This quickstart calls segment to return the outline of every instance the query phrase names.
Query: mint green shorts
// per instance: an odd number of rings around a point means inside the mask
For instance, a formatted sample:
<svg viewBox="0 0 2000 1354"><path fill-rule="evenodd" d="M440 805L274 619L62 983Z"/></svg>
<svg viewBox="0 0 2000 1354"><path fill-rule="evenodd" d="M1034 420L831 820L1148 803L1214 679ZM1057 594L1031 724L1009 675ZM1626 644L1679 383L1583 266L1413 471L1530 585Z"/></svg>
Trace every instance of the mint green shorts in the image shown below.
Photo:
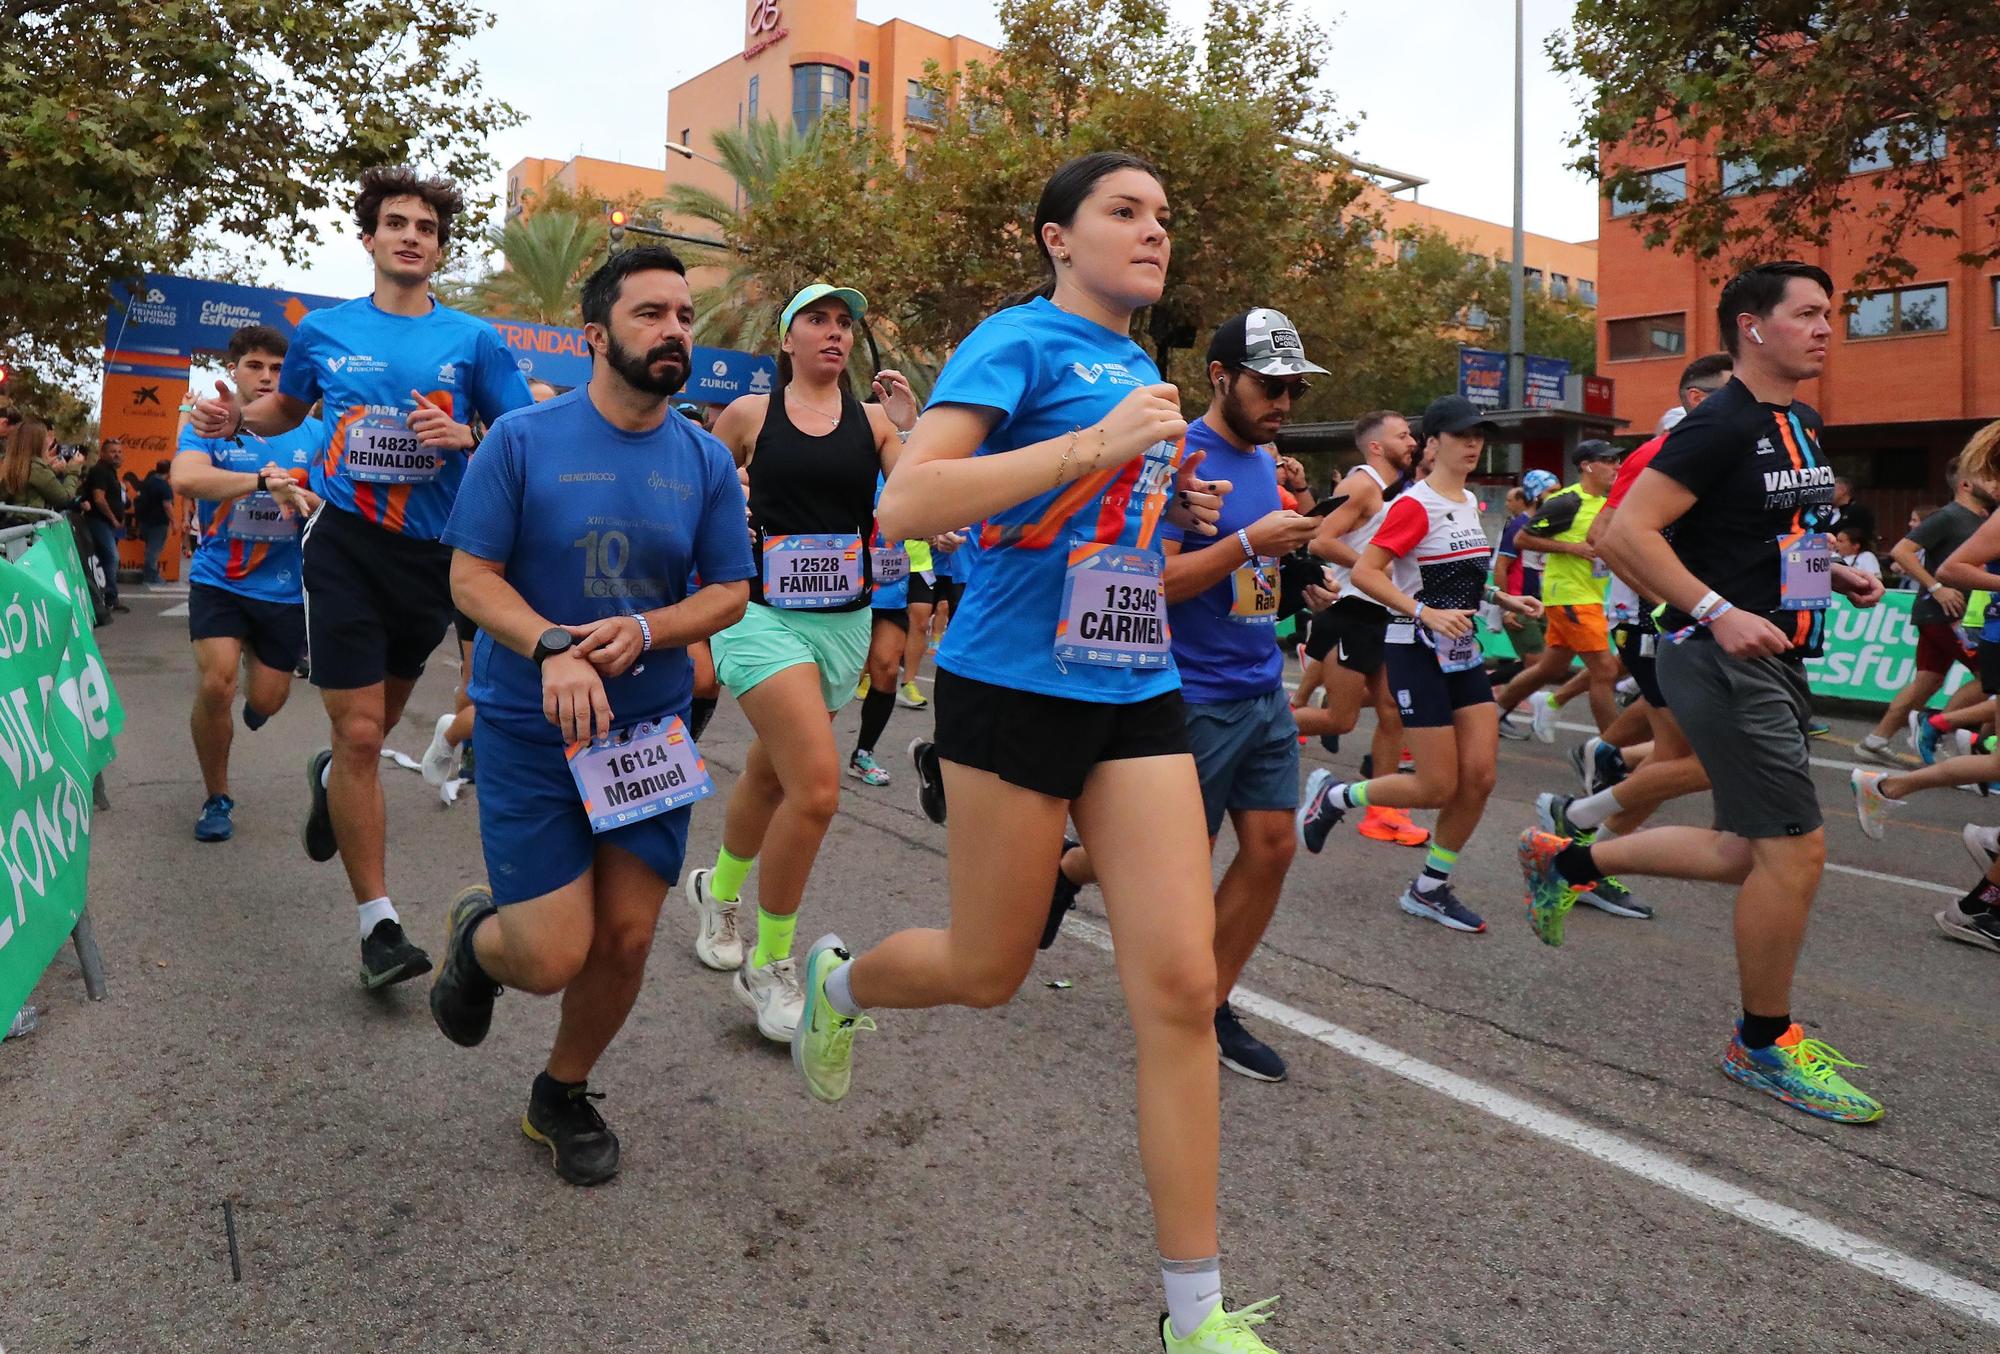
<svg viewBox="0 0 2000 1354"><path fill-rule="evenodd" d="M782 610L752 602L739 622L711 638L711 648L718 679L737 699L779 671L807 662L816 666L825 706L829 712L838 711L853 698L870 649L874 613L869 608L840 612Z"/></svg>

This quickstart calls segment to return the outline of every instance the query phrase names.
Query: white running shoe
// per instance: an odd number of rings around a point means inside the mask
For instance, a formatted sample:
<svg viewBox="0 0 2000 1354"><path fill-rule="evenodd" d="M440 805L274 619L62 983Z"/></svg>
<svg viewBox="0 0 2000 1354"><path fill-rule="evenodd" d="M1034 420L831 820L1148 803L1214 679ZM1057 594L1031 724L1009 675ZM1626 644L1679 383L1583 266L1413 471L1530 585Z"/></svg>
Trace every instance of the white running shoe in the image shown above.
<svg viewBox="0 0 2000 1354"><path fill-rule="evenodd" d="M704 868L690 872L684 888L684 895L697 920L698 929L694 944L695 956L704 966L714 971L732 971L740 968L746 958L746 950L737 925L738 903L718 901L710 896L708 885L713 870Z"/></svg>
<svg viewBox="0 0 2000 1354"><path fill-rule="evenodd" d="M1883 796L1879 786L1889 773L1856 768L1851 774L1850 783L1854 795L1857 819L1864 834L1872 840L1881 840L1884 836L1884 824L1889 813L1901 807L1901 803Z"/></svg>
<svg viewBox="0 0 2000 1354"><path fill-rule="evenodd" d="M927 708L929 702L913 679L904 682L898 690L896 701L898 708L917 710Z"/></svg>
<svg viewBox="0 0 2000 1354"><path fill-rule="evenodd" d="M463 757L462 747L456 747L447 742L447 733L455 718L455 714L446 714L439 717L435 725L433 738L421 761L421 771L427 783L434 788L441 788L448 781L458 777Z"/></svg>
<svg viewBox="0 0 2000 1354"><path fill-rule="evenodd" d="M1529 697L1530 723L1534 738L1546 744L1553 743L1556 717L1559 707L1554 703L1552 694L1546 691L1536 691Z"/></svg>
<svg viewBox="0 0 2000 1354"><path fill-rule="evenodd" d="M1979 867L1982 875L1990 871L1996 859L2000 857L2000 828L1983 826L1967 823L1962 831L1962 841L1968 853Z"/></svg>
<svg viewBox="0 0 2000 1354"><path fill-rule="evenodd" d="M751 967L746 957L732 981L732 987L738 999L755 1013L758 1030L767 1040L789 1044L803 1015L804 995L795 958L787 957L758 968Z"/></svg>

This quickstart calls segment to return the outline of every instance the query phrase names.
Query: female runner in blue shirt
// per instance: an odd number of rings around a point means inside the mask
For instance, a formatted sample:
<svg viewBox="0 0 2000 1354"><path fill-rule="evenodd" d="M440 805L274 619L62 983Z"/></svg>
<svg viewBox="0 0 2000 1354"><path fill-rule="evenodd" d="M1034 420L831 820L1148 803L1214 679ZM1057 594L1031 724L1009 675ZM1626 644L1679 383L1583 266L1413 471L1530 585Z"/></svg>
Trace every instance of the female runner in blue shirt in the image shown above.
<svg viewBox="0 0 2000 1354"><path fill-rule="evenodd" d="M838 1101L849 1087L853 1038L867 1009L1002 1005L1016 992L1036 956L1067 816L1098 865L1138 1051L1139 1146L1154 1209L1168 1309L1160 1335L1169 1354L1268 1351L1253 1329L1265 1320L1264 1303L1232 1313L1223 1308L1217 1255L1218 1079L1214 1031L1214 908L1202 804L1166 633L1158 528L1173 502L1174 521L1210 535L1224 485L1199 481L1179 453L1186 428L1178 393L1128 334L1134 312L1161 299L1169 256L1166 196L1152 167L1129 155L1102 152L1067 163L1045 186L1033 227L1052 279L1029 301L989 316L953 354L878 504L878 522L889 538L932 536L974 521L969 589L939 651L934 703L950 804L950 927L904 930L854 960L832 935L809 952L794 1060L817 1099Z"/></svg>

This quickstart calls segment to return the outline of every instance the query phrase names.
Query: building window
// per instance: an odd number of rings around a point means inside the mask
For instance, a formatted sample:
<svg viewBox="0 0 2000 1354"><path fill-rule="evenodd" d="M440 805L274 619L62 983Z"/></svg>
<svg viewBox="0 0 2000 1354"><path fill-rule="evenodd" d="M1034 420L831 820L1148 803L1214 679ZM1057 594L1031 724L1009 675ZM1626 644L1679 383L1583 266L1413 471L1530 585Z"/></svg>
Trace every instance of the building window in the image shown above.
<svg viewBox="0 0 2000 1354"><path fill-rule="evenodd" d="M1685 164L1677 164L1656 169L1646 174L1638 188L1622 188L1611 200L1611 213L1614 218L1638 214L1659 206L1685 201L1687 188ZM1639 196L1633 199L1625 195L1635 191Z"/></svg>
<svg viewBox="0 0 2000 1354"><path fill-rule="evenodd" d="M2000 327L2000 274L1989 279L1992 292L1992 322L1995 327Z"/></svg>
<svg viewBox="0 0 2000 1354"><path fill-rule="evenodd" d="M1528 291L1538 293L1542 291L1544 286L1542 269L1529 267L1523 270L1525 286Z"/></svg>
<svg viewBox="0 0 2000 1354"><path fill-rule="evenodd" d="M1406 238L1399 242L1398 249L1398 257L1400 262L1411 262L1417 258L1419 251L1419 243L1413 238Z"/></svg>
<svg viewBox="0 0 2000 1354"><path fill-rule="evenodd" d="M1570 280L1567 275L1556 273L1550 273L1550 296L1556 300L1567 300L1570 294Z"/></svg>
<svg viewBox="0 0 2000 1354"><path fill-rule="evenodd" d="M1623 361L1678 357L1684 354L1686 346L1685 312L1614 320L1607 322L1607 333L1610 361Z"/></svg>
<svg viewBox="0 0 2000 1354"><path fill-rule="evenodd" d="M1847 337L1852 338L1869 338L1945 331L1948 323L1947 288L1938 284L1863 293L1856 299L1847 319Z"/></svg>
<svg viewBox="0 0 2000 1354"><path fill-rule="evenodd" d="M1576 281L1576 296L1585 305L1596 306L1598 297L1594 280L1579 277Z"/></svg>
<svg viewBox="0 0 2000 1354"><path fill-rule="evenodd" d="M1797 180L1803 172L1796 166L1784 168L1767 175L1760 174L1754 161L1747 159L1725 161L1721 168L1721 189L1724 196L1737 196L1785 187Z"/></svg>
<svg viewBox="0 0 2000 1354"><path fill-rule="evenodd" d="M935 93L918 80L912 79L907 84L905 117L908 121L929 123L937 120L937 107Z"/></svg>
<svg viewBox="0 0 2000 1354"><path fill-rule="evenodd" d="M760 76L752 75L749 80L748 95L748 118L751 123L755 122L759 115L759 92Z"/></svg>
<svg viewBox="0 0 2000 1354"><path fill-rule="evenodd" d="M792 113L795 129L802 134L823 116L849 103L852 78L847 71L835 66L819 64L807 64L794 67L792 73Z"/></svg>
<svg viewBox="0 0 2000 1354"><path fill-rule="evenodd" d="M1848 169L1851 174L1867 173L1892 167L1891 143L1906 152L1907 162L1915 163L1944 158L1947 152L1946 139L1943 130L1935 130L1927 137L1920 140L1918 131L1908 122L1889 123L1873 131L1863 140L1860 150L1850 158Z"/></svg>
<svg viewBox="0 0 2000 1354"><path fill-rule="evenodd" d="M871 68L869 60L859 60L858 65L859 72L856 91L856 104L860 120L865 120L868 114L871 95Z"/></svg>

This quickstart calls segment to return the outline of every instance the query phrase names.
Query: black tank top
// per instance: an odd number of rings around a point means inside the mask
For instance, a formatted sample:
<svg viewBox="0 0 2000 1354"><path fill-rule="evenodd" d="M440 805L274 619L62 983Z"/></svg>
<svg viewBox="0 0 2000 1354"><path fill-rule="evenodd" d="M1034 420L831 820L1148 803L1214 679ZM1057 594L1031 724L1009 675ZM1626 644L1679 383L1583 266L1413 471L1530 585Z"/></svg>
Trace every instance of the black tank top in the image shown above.
<svg viewBox="0 0 2000 1354"><path fill-rule="evenodd" d="M802 534L859 536L863 543L863 588L855 600L823 610L833 612L857 611L872 605L872 561L865 546L873 534L874 499L880 460L870 420L863 406L843 390L841 419L836 429L824 436L807 436L790 421L783 389L772 393L749 467L748 504L756 531L759 571L752 581L751 601L764 604L762 565L764 536Z"/></svg>

